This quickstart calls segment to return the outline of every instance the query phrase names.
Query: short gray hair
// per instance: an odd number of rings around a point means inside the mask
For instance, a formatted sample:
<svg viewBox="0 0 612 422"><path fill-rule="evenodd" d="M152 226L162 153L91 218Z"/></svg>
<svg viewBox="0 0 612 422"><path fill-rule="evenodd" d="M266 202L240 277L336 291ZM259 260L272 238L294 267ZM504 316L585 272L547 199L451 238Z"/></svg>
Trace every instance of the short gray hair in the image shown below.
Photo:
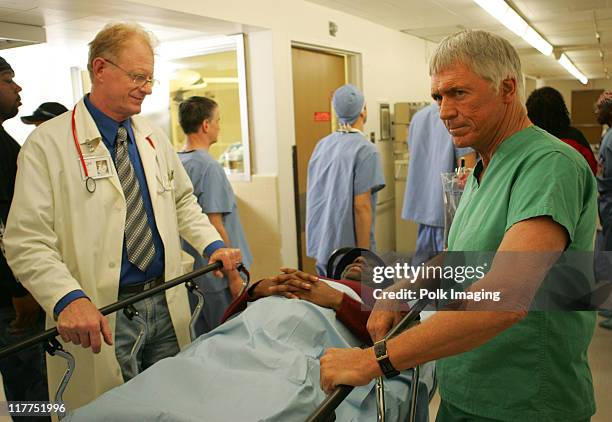
<svg viewBox="0 0 612 422"><path fill-rule="evenodd" d="M126 41L136 38L143 40L153 53L158 42L155 36L140 25L136 23L114 23L112 24L107 24L95 37L89 44L88 70L92 84L94 80L92 64L95 58L101 57L116 61Z"/></svg>
<svg viewBox="0 0 612 422"><path fill-rule="evenodd" d="M523 105L525 96L523 77L520 59L514 47L505 39L489 32L478 30L465 30L449 36L442 40L436 49L430 61L429 70L430 76L449 68L457 63L461 63L467 66L475 73L481 77L490 81L496 93L502 81L508 78L516 79L518 98Z"/></svg>

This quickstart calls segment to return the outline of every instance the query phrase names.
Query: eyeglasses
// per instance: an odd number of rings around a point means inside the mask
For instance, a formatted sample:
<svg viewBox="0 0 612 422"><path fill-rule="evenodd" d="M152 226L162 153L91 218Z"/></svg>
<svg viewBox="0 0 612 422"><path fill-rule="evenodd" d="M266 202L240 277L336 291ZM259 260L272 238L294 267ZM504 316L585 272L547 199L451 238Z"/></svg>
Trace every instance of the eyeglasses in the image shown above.
<svg viewBox="0 0 612 422"><path fill-rule="evenodd" d="M152 88L158 85L159 81L156 79L148 77L142 74L138 74L127 71L120 66L108 59L104 58L104 60L116 67L122 71L131 79L133 84L138 87L143 87L147 84L151 84Z"/></svg>

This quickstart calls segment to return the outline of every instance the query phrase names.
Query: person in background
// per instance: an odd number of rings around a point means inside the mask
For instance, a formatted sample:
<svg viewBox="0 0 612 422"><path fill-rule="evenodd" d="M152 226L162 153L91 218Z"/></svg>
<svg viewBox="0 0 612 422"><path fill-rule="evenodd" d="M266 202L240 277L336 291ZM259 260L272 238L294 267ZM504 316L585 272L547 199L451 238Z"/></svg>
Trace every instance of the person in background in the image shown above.
<svg viewBox="0 0 612 422"><path fill-rule="evenodd" d="M600 145L597 178L599 194L598 202L599 216L602 228L602 238L600 244L601 251L609 254L612 249L612 91L605 91L599 97L595 105L595 112L597 120L599 124L608 126ZM603 310L599 313L607 319L600 322L600 326L607 329L612 329L612 310ZM608 268L606 276L610 277L610 272Z"/></svg>
<svg viewBox="0 0 612 422"><path fill-rule="evenodd" d="M91 400L112 387L130 379L159 360L172 356L189 343L190 308L186 288L174 288L135 303L135 308L148 328L138 355L131 353L141 334L142 325L121 312L103 317L99 308L150 289L184 274L180 236L213 262L221 261L225 270L234 270L241 259L239 250L227 248L197 203L190 180L165 134L139 114L144 100L153 91L155 37L138 24L117 23L107 25L90 41L88 65L92 88L70 113L65 113L36 128L26 141L19 155L14 197L5 232L6 258L16 276L47 312L47 326L56 325L65 349L75 355L78 365L63 397L68 408L74 408ZM66 365L61 360L48 359L49 389L55 389L64 373ZM98 174L96 162L107 160L107 174Z"/></svg>
<svg viewBox="0 0 612 422"><path fill-rule="evenodd" d="M450 131L455 146L473 148L482 157L469 177L449 234L448 253L496 251L489 271L468 288L473 291L484 289L500 292L500 302L463 301L461 310L450 309L436 313L418 325L387 341L383 337L402 316L401 308L390 299L378 299L366 325L376 345L367 349L328 349L321 358L321 386L327 393L339 385L362 385L379 376L393 377L399 371L436 359L436 372L441 400L436 421L588 421L595 412L593 384L587 353L594 330L596 316L594 312L549 312L545 310L529 311L536 290L551 266L564 251L592 252L596 215L596 181L586 162L572 148L530 122L524 104L523 74L518 53L507 40L489 32L465 30L447 37L440 42L430 60L431 94L440 107L440 117ZM392 292L413 286L414 280L406 280L391 287ZM443 285L438 278L431 288Z"/></svg>
<svg viewBox="0 0 612 422"><path fill-rule="evenodd" d="M466 167L473 168L476 162L476 155L471 148L459 148L454 146L450 135L439 116L439 106L434 103L417 112L411 119L409 128L408 143L410 155L408 172L402 212L402 219L415 221L419 224L415 253L412 260L412 265L418 265L428 260L444 250L444 207L441 174L451 172L460 167L462 157Z"/></svg>
<svg viewBox="0 0 612 422"><path fill-rule="evenodd" d="M379 154L374 144L368 141L362 131L367 118L367 111L364 96L355 86L346 83L335 91L332 101L340 126L338 130L318 142L309 161L308 168L306 207L306 231L307 255L316 259L317 272L321 275L325 275L325 267L328 259L335 249L342 247L358 247L375 251L374 226L377 192L386 187Z"/></svg>
<svg viewBox="0 0 612 422"><path fill-rule="evenodd" d="M542 87L533 91L527 99L526 104L529 119L536 125L568 144L578 151L586 160L595 175L597 171L597 162L593 152L589 143L580 130L570 125L570 118L568 109L560 92L551 87Z"/></svg>
<svg viewBox="0 0 612 422"><path fill-rule="evenodd" d="M25 116L21 117L21 121L25 124L32 124L37 127L41 124L68 111L66 107L59 103L55 102L46 102L41 104L30 116Z"/></svg>
<svg viewBox="0 0 612 422"><path fill-rule="evenodd" d="M248 270L252 262L252 256L241 224L236 201L231 185L222 167L209 153L210 146L217 142L220 131L220 112L218 104L212 99L199 96L192 96L179 105L179 118L180 124L187 138L184 150L179 153L179 157L194 186L194 192L200 206L220 235L226 245L241 249L244 264ZM209 331L219 325L222 316L232 299L239 294L243 286L243 280L237 271L229 271L227 277L219 279L207 274L196 279L198 286L204 294L205 300L201 315L196 325L196 332L198 336ZM183 248L195 259L194 270L203 266L207 263L199 253L183 240ZM195 307L194 295L190 295L191 305Z"/></svg>
<svg viewBox="0 0 612 422"><path fill-rule="evenodd" d="M10 65L0 56L0 250L0 347L8 346L40 332L44 329L44 314L33 297L14 276L6 260L3 245L4 229L12 202L17 170L17 158L21 147L2 127L3 122L17 115L21 100L19 93L22 89L14 80L15 74ZM0 365L7 401L48 401L47 383L43 349L40 344L0 360Z"/></svg>

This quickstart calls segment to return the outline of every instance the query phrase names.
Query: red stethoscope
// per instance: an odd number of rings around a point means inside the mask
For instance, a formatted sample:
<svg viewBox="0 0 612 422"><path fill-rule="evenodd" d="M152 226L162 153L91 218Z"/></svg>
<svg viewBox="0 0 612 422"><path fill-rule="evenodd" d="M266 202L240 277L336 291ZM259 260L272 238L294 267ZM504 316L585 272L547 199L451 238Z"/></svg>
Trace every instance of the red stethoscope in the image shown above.
<svg viewBox="0 0 612 422"><path fill-rule="evenodd" d="M72 110L71 119L71 124L73 139L83 170L85 178L85 186L88 192L93 193L96 189L96 182L94 178L90 176L79 144L78 139L76 127L75 115L76 109L76 104ZM149 143L154 150L155 146L149 135L145 138Z"/></svg>

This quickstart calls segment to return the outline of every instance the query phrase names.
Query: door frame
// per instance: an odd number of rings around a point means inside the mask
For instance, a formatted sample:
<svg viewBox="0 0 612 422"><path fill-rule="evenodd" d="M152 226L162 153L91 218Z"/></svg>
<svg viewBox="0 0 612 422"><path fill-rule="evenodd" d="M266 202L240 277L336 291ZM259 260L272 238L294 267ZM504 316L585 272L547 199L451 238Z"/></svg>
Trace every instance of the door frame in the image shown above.
<svg viewBox="0 0 612 422"><path fill-rule="evenodd" d="M313 52L324 53L341 56L345 57L345 81L354 85L363 91L362 74L362 57L361 53L347 50L343 50L329 47L295 41L291 41L290 49L296 48L313 51ZM303 270L301 235L301 217L299 193L297 157L297 148L295 132L296 129L294 125L294 134L292 147L292 162L295 212L294 217L296 232L296 240L298 269ZM293 68L292 66L291 77L291 83L293 87Z"/></svg>
<svg viewBox="0 0 612 422"><path fill-rule="evenodd" d="M363 91L362 66L362 57L361 53L348 50L344 50L312 44L295 41L291 41L291 48L295 48L294 47L317 52L345 56L345 80L350 83L356 86ZM293 70L292 72L292 78L293 76Z"/></svg>

